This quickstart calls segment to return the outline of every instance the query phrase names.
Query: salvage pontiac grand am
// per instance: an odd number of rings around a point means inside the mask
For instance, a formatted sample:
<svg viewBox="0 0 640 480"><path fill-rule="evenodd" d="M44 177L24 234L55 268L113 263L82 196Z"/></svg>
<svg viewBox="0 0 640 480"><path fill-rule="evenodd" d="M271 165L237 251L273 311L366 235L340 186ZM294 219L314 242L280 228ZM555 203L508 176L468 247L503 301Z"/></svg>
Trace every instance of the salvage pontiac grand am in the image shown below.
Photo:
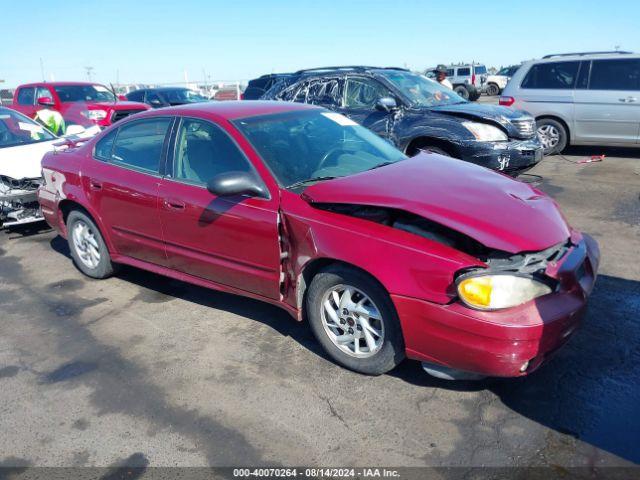
<svg viewBox="0 0 640 480"><path fill-rule="evenodd" d="M44 218L68 239L73 259L80 271L93 278L107 278L119 263L130 265L206 287L260 299L282 307L299 320L308 319L315 336L330 357L343 366L369 375L387 372L407 357L422 361L428 372L454 379L469 374L510 377L525 375L540 366L575 330L595 281L600 252L594 239L569 227L554 201L532 187L479 166L435 154L409 158L381 138L343 116L318 107L280 102L227 102L168 108L144 113L115 125L79 148L44 156L45 185L38 191Z"/></svg>

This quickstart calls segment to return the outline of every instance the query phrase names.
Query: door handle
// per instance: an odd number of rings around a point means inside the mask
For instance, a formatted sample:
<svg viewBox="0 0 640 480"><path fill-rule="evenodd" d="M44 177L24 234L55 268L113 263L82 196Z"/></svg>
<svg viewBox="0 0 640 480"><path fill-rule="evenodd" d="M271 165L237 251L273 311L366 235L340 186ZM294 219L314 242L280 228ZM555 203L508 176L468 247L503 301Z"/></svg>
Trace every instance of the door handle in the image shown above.
<svg viewBox="0 0 640 480"><path fill-rule="evenodd" d="M637 98L635 97L628 97L624 98L619 98L619 101L625 103L632 103L637 102Z"/></svg>
<svg viewBox="0 0 640 480"><path fill-rule="evenodd" d="M186 206L184 202L176 199L164 199L164 204L167 209L174 210L184 210Z"/></svg>
<svg viewBox="0 0 640 480"><path fill-rule="evenodd" d="M90 189L96 191L102 190L102 183L98 181L91 179L89 182Z"/></svg>

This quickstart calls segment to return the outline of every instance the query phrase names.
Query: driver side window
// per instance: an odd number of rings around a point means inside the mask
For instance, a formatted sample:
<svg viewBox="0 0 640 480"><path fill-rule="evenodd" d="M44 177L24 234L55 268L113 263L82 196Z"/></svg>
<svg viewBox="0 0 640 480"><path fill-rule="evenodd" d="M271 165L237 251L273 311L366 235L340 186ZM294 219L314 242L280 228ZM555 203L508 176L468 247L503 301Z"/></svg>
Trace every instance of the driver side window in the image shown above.
<svg viewBox="0 0 640 480"><path fill-rule="evenodd" d="M173 178L196 185L206 185L209 180L219 174L234 171L246 172L251 173L253 169L247 158L242 153L233 141L222 129L207 121L196 119L184 119L180 127L176 141Z"/></svg>
<svg viewBox="0 0 640 480"><path fill-rule="evenodd" d="M389 90L381 84L373 79L357 78L351 78L347 80L345 100L345 107L359 109L374 109L377 102L380 98L392 96Z"/></svg>

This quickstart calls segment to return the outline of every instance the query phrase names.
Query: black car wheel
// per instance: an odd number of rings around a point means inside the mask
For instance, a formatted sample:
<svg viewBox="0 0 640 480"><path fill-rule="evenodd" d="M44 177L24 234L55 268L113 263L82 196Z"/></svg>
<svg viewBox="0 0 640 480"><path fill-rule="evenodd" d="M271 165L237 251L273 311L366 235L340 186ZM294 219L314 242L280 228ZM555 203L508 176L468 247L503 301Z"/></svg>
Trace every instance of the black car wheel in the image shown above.
<svg viewBox="0 0 640 480"><path fill-rule="evenodd" d="M495 96L500 94L500 89L497 84L491 83L487 85L486 91L487 95L491 96Z"/></svg>
<svg viewBox="0 0 640 480"><path fill-rule="evenodd" d="M81 272L90 277L98 279L102 279L107 278L113 274L114 270L108 249L98 228L90 217L82 211L74 210L69 215L67 219L67 233L70 252L76 266Z"/></svg>
<svg viewBox="0 0 640 480"><path fill-rule="evenodd" d="M306 311L313 334L326 352L336 363L355 371L370 375L379 375L389 371L398 365L405 357L404 343L398 318L388 293L374 280L363 272L344 266L331 266L320 271L313 279L307 293L306 304Z"/></svg>
<svg viewBox="0 0 640 480"><path fill-rule="evenodd" d="M470 94L467 88L463 85L459 85L459 86L454 87L454 92L456 93L463 98L467 100L469 99Z"/></svg>

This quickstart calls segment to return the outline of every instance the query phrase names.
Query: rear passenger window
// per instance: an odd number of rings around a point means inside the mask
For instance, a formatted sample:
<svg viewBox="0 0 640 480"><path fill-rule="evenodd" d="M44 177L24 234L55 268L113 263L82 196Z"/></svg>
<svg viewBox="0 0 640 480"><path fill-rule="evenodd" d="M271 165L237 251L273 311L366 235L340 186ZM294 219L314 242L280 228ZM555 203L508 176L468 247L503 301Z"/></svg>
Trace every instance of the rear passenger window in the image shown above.
<svg viewBox="0 0 640 480"><path fill-rule="evenodd" d="M459 68L457 71L457 76L466 76L470 75L470 68Z"/></svg>
<svg viewBox="0 0 640 480"><path fill-rule="evenodd" d="M615 90L640 91L640 59L621 59L619 60L594 60L591 71L590 90Z"/></svg>
<svg viewBox="0 0 640 480"><path fill-rule="evenodd" d="M111 157L115 137L117 133L117 129L114 129L97 142L94 153L95 157L102 160L109 161Z"/></svg>
<svg viewBox="0 0 640 480"><path fill-rule="evenodd" d="M577 77L579 62L573 61L571 62L562 62L542 63L533 65L527 74L521 86L522 88L537 89L573 89Z"/></svg>
<svg viewBox="0 0 640 480"><path fill-rule="evenodd" d="M580 65L578 77L575 87L577 89L586 89L588 86L591 63L590 61L581 61Z"/></svg>
<svg viewBox="0 0 640 480"><path fill-rule="evenodd" d="M111 156L111 163L150 173L158 173L160 160L165 139L171 120L167 118L153 118L129 123L119 128Z"/></svg>
<svg viewBox="0 0 640 480"><path fill-rule="evenodd" d="M339 82L336 78L331 80L321 80L310 83L307 96L307 103L315 105L320 105L334 107L339 107L341 104L341 91Z"/></svg>
<svg viewBox="0 0 640 480"><path fill-rule="evenodd" d="M18 93L17 101L19 105L34 105L35 97L35 90L32 86L28 88L21 88Z"/></svg>

